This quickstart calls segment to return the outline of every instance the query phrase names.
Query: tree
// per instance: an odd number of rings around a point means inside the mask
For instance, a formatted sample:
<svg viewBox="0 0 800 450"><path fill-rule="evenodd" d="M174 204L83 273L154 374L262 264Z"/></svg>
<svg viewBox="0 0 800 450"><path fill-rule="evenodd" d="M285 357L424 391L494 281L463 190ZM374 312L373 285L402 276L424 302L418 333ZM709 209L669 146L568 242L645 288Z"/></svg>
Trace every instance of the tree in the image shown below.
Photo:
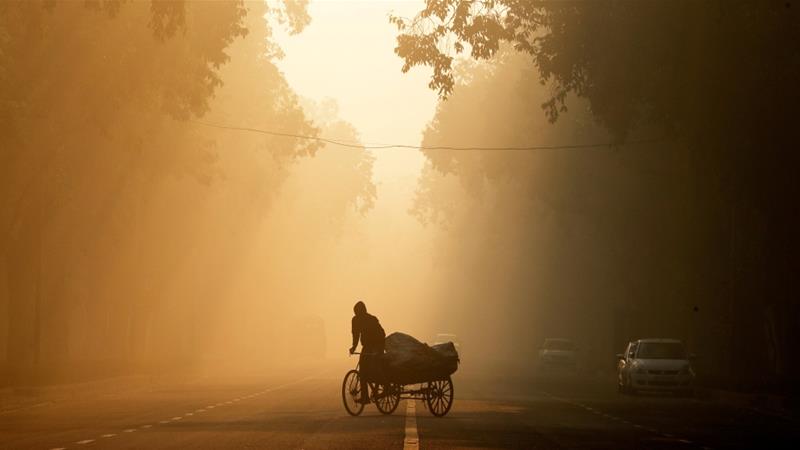
<svg viewBox="0 0 800 450"><path fill-rule="evenodd" d="M200 263L186 263L191 250L206 242L190 219L204 216L207 202L191 203L208 195L209 187L224 176L218 151L231 141L228 134L203 132L191 119L208 116L212 110L234 112L236 106L220 104L216 99L228 82L241 98L257 91L261 109L254 117L306 135L315 133L272 61L280 54L264 19L265 12L297 33L309 21L302 2L286 1L273 8L241 2L123 2L111 0L80 2L3 2L0 6L0 193L0 268L7 272L0 290L0 302L7 304L8 340L1 341L13 366L120 357L128 364L136 356L152 358L155 347L150 345L147 355L134 355L129 341L143 342L159 325L168 328L180 319L163 314L153 327L151 306L164 299L175 280L166 273L177 266L202 267ZM313 154L315 146L300 141L271 143L261 140L260 147L284 158L261 173L261 181L275 174L295 156ZM258 71L248 74L224 73L233 58L257 60ZM254 201L267 202L277 183L269 183L269 192ZM233 47L250 34L249 48ZM193 185L180 184L183 176L188 174Z"/></svg>
<svg viewBox="0 0 800 450"><path fill-rule="evenodd" d="M798 317L797 302L786 301L795 288L788 271L800 243L794 231L797 214L784 198L799 187L792 168L799 162L797 152L789 151L793 142L791 119L800 96L797 80L800 70L796 44L800 33L800 19L790 2L702 2L680 1L629 2L619 1L573 2L430 0L414 19L391 18L400 31L396 53L405 60L404 70L420 65L433 67L430 85L444 98L455 95L458 84L454 62L461 53L474 60L495 59L505 42L530 59L538 76L529 82L542 84L550 90L548 97L538 101L550 123L563 119L573 96L586 101L593 120L607 130L618 144L644 137L664 138L665 145L643 146L639 151L652 153L634 164L648 180L660 180L661 189L682 192L683 203L694 219L680 241L689 256L678 260L690 268L687 283L707 326L735 331L721 337L700 329L702 342L726 342L728 348L752 348L746 355L738 354L735 365L723 369L741 380L761 376L750 369L769 365L774 379L797 378L800 366L786 362L797 334L794 322L775 317ZM770 359L756 348L773 346L778 356ZM669 181L660 175L676 172L687 175ZM443 163L432 156L431 161L440 167Z"/></svg>

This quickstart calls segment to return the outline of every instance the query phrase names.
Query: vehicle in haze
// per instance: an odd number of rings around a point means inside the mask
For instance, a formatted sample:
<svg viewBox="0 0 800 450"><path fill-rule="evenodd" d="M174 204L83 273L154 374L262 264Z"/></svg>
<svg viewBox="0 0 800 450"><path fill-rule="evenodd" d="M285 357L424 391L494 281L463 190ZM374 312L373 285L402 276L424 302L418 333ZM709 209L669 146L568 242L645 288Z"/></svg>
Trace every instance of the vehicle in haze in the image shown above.
<svg viewBox="0 0 800 450"><path fill-rule="evenodd" d="M539 370L548 371L560 370L573 372L577 370L577 348L572 340L563 338L546 338L543 343L539 348L538 359Z"/></svg>
<svg viewBox="0 0 800 450"><path fill-rule="evenodd" d="M629 342L624 353L617 355L618 363L618 388L620 393L634 395L640 391L668 391L676 394L691 395L693 390L695 375L691 362L692 355L688 354L682 341L675 339L640 339Z"/></svg>

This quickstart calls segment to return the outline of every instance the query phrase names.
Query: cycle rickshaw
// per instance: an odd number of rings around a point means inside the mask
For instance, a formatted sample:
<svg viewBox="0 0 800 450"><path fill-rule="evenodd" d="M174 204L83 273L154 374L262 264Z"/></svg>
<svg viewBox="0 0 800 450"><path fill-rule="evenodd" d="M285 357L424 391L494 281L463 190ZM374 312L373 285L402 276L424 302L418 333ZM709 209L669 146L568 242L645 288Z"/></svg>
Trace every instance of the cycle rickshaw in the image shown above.
<svg viewBox="0 0 800 450"><path fill-rule="evenodd" d="M383 366L367 379L370 393L369 397L381 413L388 415L395 411L401 400L422 400L427 409L436 417L443 417L448 413L452 406L454 398L454 391L452 379L450 375L454 370L437 375L429 375L416 376L412 374L397 374ZM361 375L358 364L355 369L348 371L344 378L342 388L342 398L346 411L353 416L361 415L365 405L357 401L361 396Z"/></svg>

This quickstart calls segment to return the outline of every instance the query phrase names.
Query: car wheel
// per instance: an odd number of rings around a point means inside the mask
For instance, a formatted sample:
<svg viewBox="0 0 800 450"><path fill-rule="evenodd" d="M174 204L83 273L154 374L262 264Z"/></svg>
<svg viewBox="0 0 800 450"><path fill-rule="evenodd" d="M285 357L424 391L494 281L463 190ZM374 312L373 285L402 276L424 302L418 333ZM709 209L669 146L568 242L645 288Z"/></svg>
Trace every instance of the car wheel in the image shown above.
<svg viewBox="0 0 800 450"><path fill-rule="evenodd" d="M626 393L629 395L636 396L638 392L637 391L634 387L633 389L631 382L629 377L626 385L625 386Z"/></svg>
<svg viewBox="0 0 800 450"><path fill-rule="evenodd" d="M618 392L621 394L626 395L630 392L628 392L628 387L625 381L625 379L621 374L618 378Z"/></svg>

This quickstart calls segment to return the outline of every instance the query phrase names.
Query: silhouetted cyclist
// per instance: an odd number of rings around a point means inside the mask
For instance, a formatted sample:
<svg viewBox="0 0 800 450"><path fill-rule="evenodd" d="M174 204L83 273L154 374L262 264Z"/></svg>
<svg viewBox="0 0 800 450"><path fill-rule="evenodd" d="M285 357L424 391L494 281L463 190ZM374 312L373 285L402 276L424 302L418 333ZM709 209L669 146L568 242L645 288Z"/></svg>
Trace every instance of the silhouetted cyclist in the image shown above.
<svg viewBox="0 0 800 450"><path fill-rule="evenodd" d="M361 397L358 401L365 404L370 402L366 377L372 377L377 368L379 356L384 352L385 338L385 333L378 320L375 316L368 314L365 304L359 300L354 306L354 316L352 320L352 326L353 344L349 351L353 355L360 340L362 345L362 350L359 361L361 376Z"/></svg>

